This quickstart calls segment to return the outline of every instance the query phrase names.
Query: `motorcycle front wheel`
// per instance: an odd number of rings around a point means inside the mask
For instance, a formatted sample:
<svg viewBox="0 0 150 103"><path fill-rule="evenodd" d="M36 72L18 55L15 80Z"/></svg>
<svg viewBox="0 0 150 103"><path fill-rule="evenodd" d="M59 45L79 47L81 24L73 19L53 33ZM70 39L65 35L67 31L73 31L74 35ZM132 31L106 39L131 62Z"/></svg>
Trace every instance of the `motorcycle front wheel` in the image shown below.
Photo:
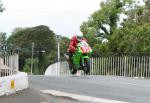
<svg viewBox="0 0 150 103"><path fill-rule="evenodd" d="M84 72L85 74L89 74L90 72L90 60L89 59L85 59L84 62Z"/></svg>

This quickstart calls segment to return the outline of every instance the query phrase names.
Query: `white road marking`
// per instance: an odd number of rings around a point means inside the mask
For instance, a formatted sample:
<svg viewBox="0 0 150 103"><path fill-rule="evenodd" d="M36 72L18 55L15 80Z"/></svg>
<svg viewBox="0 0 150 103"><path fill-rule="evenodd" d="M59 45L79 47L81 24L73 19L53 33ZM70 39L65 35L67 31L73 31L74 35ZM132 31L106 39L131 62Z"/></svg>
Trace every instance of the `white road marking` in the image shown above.
<svg viewBox="0 0 150 103"><path fill-rule="evenodd" d="M132 83L123 82L119 82L113 81L113 83L126 85L127 85L140 86L146 87L150 87L150 85L146 85L145 83L145 85L143 84L144 85L140 84Z"/></svg>
<svg viewBox="0 0 150 103"><path fill-rule="evenodd" d="M98 98L87 96L74 94L68 93L63 92L54 90L41 90L42 93L48 94L56 96L62 96L69 97L73 99L79 100L92 102L99 103L130 103L128 102L118 101L114 100L110 100L106 99Z"/></svg>

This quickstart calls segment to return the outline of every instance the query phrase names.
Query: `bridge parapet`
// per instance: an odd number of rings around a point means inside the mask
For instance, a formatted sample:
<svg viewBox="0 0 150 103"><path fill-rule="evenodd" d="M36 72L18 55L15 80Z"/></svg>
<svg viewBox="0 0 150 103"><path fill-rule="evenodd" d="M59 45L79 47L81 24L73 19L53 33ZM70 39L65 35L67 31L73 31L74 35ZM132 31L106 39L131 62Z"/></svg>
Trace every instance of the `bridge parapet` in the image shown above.
<svg viewBox="0 0 150 103"><path fill-rule="evenodd" d="M8 95L14 93L18 92L17 91L25 89L29 87L28 78L28 77L27 73L21 72L19 72L18 65L18 54L12 54L14 55L9 55L0 57L0 96L4 95Z"/></svg>
<svg viewBox="0 0 150 103"><path fill-rule="evenodd" d="M0 57L0 77L2 77L16 74L17 73L19 69L18 68L18 54L13 54L15 55L12 55Z"/></svg>

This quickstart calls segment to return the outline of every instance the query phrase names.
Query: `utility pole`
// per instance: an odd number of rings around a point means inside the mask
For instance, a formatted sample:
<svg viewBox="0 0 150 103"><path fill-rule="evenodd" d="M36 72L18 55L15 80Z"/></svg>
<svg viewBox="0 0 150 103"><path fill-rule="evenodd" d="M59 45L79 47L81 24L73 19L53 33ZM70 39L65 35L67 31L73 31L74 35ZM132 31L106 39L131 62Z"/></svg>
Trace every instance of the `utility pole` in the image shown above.
<svg viewBox="0 0 150 103"><path fill-rule="evenodd" d="M58 55L57 62L58 60L57 71L56 70L57 74L58 76L60 72L60 47L61 35L56 35L57 45L58 51Z"/></svg>
<svg viewBox="0 0 150 103"><path fill-rule="evenodd" d="M58 42L58 62L60 62L60 42Z"/></svg>
<svg viewBox="0 0 150 103"><path fill-rule="evenodd" d="M34 47L34 42L32 42L32 49L31 62L31 74L32 76L33 64L33 59Z"/></svg>

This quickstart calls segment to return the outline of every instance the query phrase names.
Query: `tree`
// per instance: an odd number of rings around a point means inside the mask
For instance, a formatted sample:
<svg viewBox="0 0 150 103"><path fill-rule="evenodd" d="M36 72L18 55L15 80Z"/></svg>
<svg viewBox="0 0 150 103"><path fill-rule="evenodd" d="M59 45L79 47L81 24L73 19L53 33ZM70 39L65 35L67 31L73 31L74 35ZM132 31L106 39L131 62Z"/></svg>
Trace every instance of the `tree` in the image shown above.
<svg viewBox="0 0 150 103"><path fill-rule="evenodd" d="M150 23L150 0L146 0L145 2L145 6L141 6L135 5L134 8L128 11L127 12L128 17L128 21L133 22L135 22L139 24L137 25L141 25L145 23Z"/></svg>
<svg viewBox="0 0 150 103"><path fill-rule="evenodd" d="M93 47L93 51L95 55L96 53L96 56L102 56L103 54L103 56L108 54L109 53L110 53L108 46L108 43L106 41L105 43L97 44L96 43Z"/></svg>
<svg viewBox="0 0 150 103"><path fill-rule="evenodd" d="M3 44L4 46L6 39L6 33L0 32L0 44ZM2 5L1 0L0 1L0 12L3 12L4 8L3 7L3 3Z"/></svg>
<svg viewBox="0 0 150 103"><path fill-rule="evenodd" d="M101 2L100 5L100 9L93 13L89 18L87 22L83 22L80 27L80 30L83 34L86 39L87 37L87 39L89 43L92 47L93 48L93 52L98 55L101 55L106 53L111 52L109 47L109 43L110 37L113 33L115 30L119 28L118 23L120 20L120 15L124 13L126 10L124 9L128 7L126 6L130 6L132 2L132 0L106 0L105 2ZM105 41L107 42L104 42Z"/></svg>
<svg viewBox="0 0 150 103"><path fill-rule="evenodd" d="M2 5L1 0L0 1L0 12L3 12L4 8L3 7L3 3Z"/></svg>
<svg viewBox="0 0 150 103"><path fill-rule="evenodd" d="M7 37L6 39L6 33L4 32L0 32L0 44L5 44L6 42Z"/></svg>
<svg viewBox="0 0 150 103"><path fill-rule="evenodd" d="M80 25L80 29L83 33L85 37L87 37L92 45L94 53L98 54L99 55L105 55L110 52L111 53L127 53L146 52L150 52L150 41L149 43L150 35L150 0L146 0L145 2L145 6L139 6L133 2L130 5L130 1L126 0L124 0L122 3L121 0L107 0L106 2L102 2L101 4L101 8L97 11L91 15L91 16L87 22L83 22L81 26ZM124 12L128 17L122 24L121 22L121 27L116 26L119 19L119 14ZM103 41L105 37L108 41L107 42L103 42ZM95 39L99 40L99 42L95 41ZM96 34L97 36L94 35Z"/></svg>
<svg viewBox="0 0 150 103"><path fill-rule="evenodd" d="M114 31L115 32L111 35L109 44L109 48L110 48L112 52L126 53L130 53L145 52L150 52L150 40L149 42L150 36L150 24L148 23L146 23L142 25L138 25L135 23L130 22L126 22L126 23L123 28L120 28Z"/></svg>
<svg viewBox="0 0 150 103"><path fill-rule="evenodd" d="M60 53L61 59L64 60L64 55L66 52L69 46L70 40L70 39L66 37L62 37L61 39L60 46L60 51L61 49Z"/></svg>
<svg viewBox="0 0 150 103"><path fill-rule="evenodd" d="M84 38L86 38L90 46L94 46L94 44L99 43L99 42L98 38L95 38L96 33L95 35L96 29L93 27L88 28L86 24L87 23L83 23L84 26L80 26L82 27L80 28L84 27L82 28L86 31L83 33ZM88 29L88 30L87 31L87 29Z"/></svg>
<svg viewBox="0 0 150 103"><path fill-rule="evenodd" d="M141 22L139 23L150 23L150 0L147 0L145 3L145 7L144 8L141 12L141 15L138 20Z"/></svg>
<svg viewBox="0 0 150 103"><path fill-rule="evenodd" d="M96 32L97 36L102 37L100 38L105 38L109 39L109 34L110 36L117 27L117 23L119 20L119 14L121 14L124 10L124 6L125 6L131 2L131 0L106 0L105 2L101 2L100 6L101 8L97 11L93 13L90 17L87 22L82 22L84 23L80 26L80 30L84 33L82 34L88 33L88 32L90 28L94 28Z"/></svg>
<svg viewBox="0 0 150 103"><path fill-rule="evenodd" d="M142 7L136 6L135 8L128 11L128 18L125 23L124 21L123 28L119 28L115 30L113 34L111 35L110 39L109 46L111 50L111 51L116 52L126 52L130 53L143 52L150 52L150 41L149 43L150 35L150 15L149 17L150 10L149 5L150 7L150 0L147 0L144 7Z"/></svg>
<svg viewBox="0 0 150 103"><path fill-rule="evenodd" d="M31 53L32 47L31 45L33 41L35 45L34 48L34 57L38 57L40 59L39 62L40 65L38 66L39 72L40 73L42 74L46 68L47 65L49 64L48 61L49 58L46 57L54 50L56 50L56 48L55 33L46 26L42 25L39 26L27 28L18 28L13 31L11 36L8 38L7 42L10 44L12 44L20 48L20 63L21 71L23 67L24 67L26 59L29 58L31 58ZM43 53L42 55L42 51L46 51Z"/></svg>
<svg viewBox="0 0 150 103"><path fill-rule="evenodd" d="M3 50L1 51L5 50L6 52L6 41L7 37L6 39L6 33L4 32L0 32L0 51Z"/></svg>

